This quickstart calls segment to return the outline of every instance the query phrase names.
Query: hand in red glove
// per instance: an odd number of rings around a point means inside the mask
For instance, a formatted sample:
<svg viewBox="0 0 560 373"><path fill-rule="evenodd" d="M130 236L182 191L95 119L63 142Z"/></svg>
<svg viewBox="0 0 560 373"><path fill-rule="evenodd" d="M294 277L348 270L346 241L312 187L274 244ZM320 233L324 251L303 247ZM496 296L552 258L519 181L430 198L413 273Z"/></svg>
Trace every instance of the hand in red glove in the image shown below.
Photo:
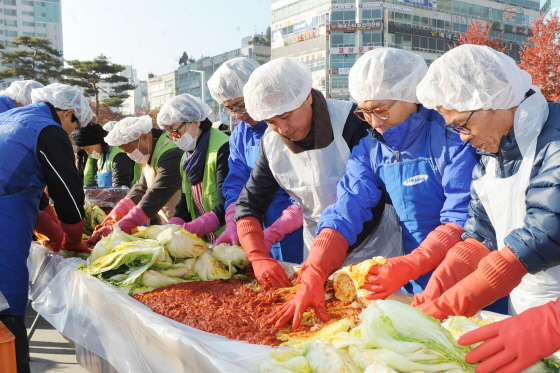
<svg viewBox="0 0 560 373"><path fill-rule="evenodd" d="M232 203L227 207L225 215L226 227L225 229L216 240L215 245L220 245L218 244L224 243L232 245L238 245L239 241L237 231L237 224L235 220L235 203Z"/></svg>
<svg viewBox="0 0 560 373"><path fill-rule="evenodd" d="M35 231L45 236L49 239L50 243L50 249L56 252L60 251L64 237L64 233L61 228L55 214L54 216L56 220L53 220L51 214L46 210L50 209L54 214L54 211L50 205L47 208L39 212L35 227Z"/></svg>
<svg viewBox="0 0 560 373"><path fill-rule="evenodd" d="M513 289L519 285L523 276L529 272L525 267L507 246L501 250L492 252L481 260L476 270L431 302L424 303L420 307L423 312L442 321L451 315L455 315L471 317L483 308L503 297L511 293Z"/></svg>
<svg viewBox="0 0 560 373"><path fill-rule="evenodd" d="M189 232L194 234L200 237L204 236L219 229L220 227L219 219L214 212L208 212L188 223L183 224L183 228Z"/></svg>
<svg viewBox="0 0 560 373"><path fill-rule="evenodd" d="M386 264L382 265L372 266L363 288L373 292L365 297L368 299L384 299L398 290L411 280L415 280L420 276L436 268L444 259L449 249L455 244L461 240L462 228L454 223L449 223L438 227L428 235L421 245L409 254L399 257L389 258Z"/></svg>
<svg viewBox="0 0 560 373"><path fill-rule="evenodd" d="M172 224L182 226L186 223L184 220L179 217L173 217L166 223L168 224Z"/></svg>
<svg viewBox="0 0 560 373"><path fill-rule="evenodd" d="M288 287L292 286L285 271L276 260L269 257L269 252L266 248L264 242L262 226L259 220L253 217L248 217L239 220L237 225L238 229L239 239L244 250L255 272L255 276L263 286Z"/></svg>
<svg viewBox="0 0 560 373"><path fill-rule="evenodd" d="M58 225L60 226L60 222L53 207L49 204L42 210L41 210L42 212L47 213L50 218Z"/></svg>
<svg viewBox="0 0 560 373"><path fill-rule="evenodd" d="M499 373L517 373L546 357L551 355L560 349L560 299L541 306L529 309L516 316L484 326L468 333L459 338L458 343L462 345L471 345L482 341L486 341L468 353L465 359L468 363L479 363L475 369L475 373L489 373L495 371Z"/></svg>
<svg viewBox="0 0 560 373"><path fill-rule="evenodd" d="M415 295L414 301L411 305L415 307L438 298L447 290L456 284L461 280L476 270L480 261L486 256L490 254L490 250L483 244L478 241L468 237L467 239L456 244L447 254L444 260L436 269L432 275L424 291Z"/></svg>
<svg viewBox="0 0 560 373"><path fill-rule="evenodd" d="M82 219L81 221L75 224L66 224L61 221L61 227L65 234L62 246L63 249L66 250L76 251L89 253L91 251L85 244L82 239L82 234L84 227L85 223L85 219Z"/></svg>
<svg viewBox="0 0 560 373"><path fill-rule="evenodd" d="M285 209L280 217L269 227L264 230L264 239L266 247L270 251L274 243L279 242L287 235L295 231L303 226L303 213L301 207L297 205L290 205Z"/></svg>
<svg viewBox="0 0 560 373"><path fill-rule="evenodd" d="M317 315L324 321L329 321L329 316L326 310L324 296L324 285L329 275L340 267L346 258L346 253L349 246L348 242L338 231L328 228L324 228L315 239L310 249L310 254L302 267L298 280L300 284L294 295L271 319L271 323L275 323L275 328L281 328L292 318L292 330L296 330L300 324L303 313L310 305L314 308Z"/></svg>
<svg viewBox="0 0 560 373"><path fill-rule="evenodd" d="M145 213L139 206L134 206L122 219L118 221L117 225L121 228L122 232L129 233L136 227L144 225L150 219Z"/></svg>
<svg viewBox="0 0 560 373"><path fill-rule="evenodd" d="M131 209L137 205L132 201L133 200L128 198L124 198L115 206L104 220L101 225L103 226L112 225L119 221L128 214Z"/></svg>

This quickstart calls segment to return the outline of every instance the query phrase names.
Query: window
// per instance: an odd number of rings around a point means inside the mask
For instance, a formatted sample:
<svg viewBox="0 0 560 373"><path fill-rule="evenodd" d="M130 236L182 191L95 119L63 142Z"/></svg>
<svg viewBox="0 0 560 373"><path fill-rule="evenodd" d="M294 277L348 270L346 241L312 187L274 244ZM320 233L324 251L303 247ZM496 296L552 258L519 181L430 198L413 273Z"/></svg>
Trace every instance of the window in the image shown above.
<svg viewBox="0 0 560 373"><path fill-rule="evenodd" d="M11 37L16 37L18 36L18 32L16 31L9 30L5 30L5 35Z"/></svg>
<svg viewBox="0 0 560 373"><path fill-rule="evenodd" d="M38 36L36 37L46 38L47 36L47 34L39 33L35 34Z"/></svg>
<svg viewBox="0 0 560 373"><path fill-rule="evenodd" d="M16 0L3 0L3 3L7 5L11 5L16 6Z"/></svg>
<svg viewBox="0 0 560 373"><path fill-rule="evenodd" d="M379 31L375 30L366 30L362 32L363 40L362 46L377 46L381 45L382 41L382 33L379 29Z"/></svg>
<svg viewBox="0 0 560 373"><path fill-rule="evenodd" d="M26 22L24 21L22 22L23 26L26 26L35 27L35 23L33 22Z"/></svg>
<svg viewBox="0 0 560 373"><path fill-rule="evenodd" d="M47 17L47 13L42 13L43 12L39 13L36 13L37 18L38 17L45 18Z"/></svg>
<svg viewBox="0 0 560 373"><path fill-rule="evenodd" d="M174 81L172 80L165 82L165 88L173 88L174 84Z"/></svg>
<svg viewBox="0 0 560 373"><path fill-rule="evenodd" d="M24 0L21 1L22 5L25 5L34 6L34 1Z"/></svg>
<svg viewBox="0 0 560 373"><path fill-rule="evenodd" d="M22 11L22 15L33 16L35 16L35 12L31 11Z"/></svg>
<svg viewBox="0 0 560 373"><path fill-rule="evenodd" d="M8 16L17 16L17 14L16 10L12 9L4 9L4 14Z"/></svg>
<svg viewBox="0 0 560 373"><path fill-rule="evenodd" d="M351 68L354 64L356 60L356 55L354 54L342 54L340 55L332 55L331 62L331 68Z"/></svg>
<svg viewBox="0 0 560 373"><path fill-rule="evenodd" d="M362 11L362 22L369 22L380 21L382 18L382 10L380 9L367 9Z"/></svg>
<svg viewBox="0 0 560 373"><path fill-rule="evenodd" d="M331 16L331 22L334 23L351 23L356 21L356 14L355 10L349 10L347 11L334 11Z"/></svg>
<svg viewBox="0 0 560 373"><path fill-rule="evenodd" d="M5 22L5 24L6 26L17 27L17 21L15 20L10 20L6 19Z"/></svg>
<svg viewBox="0 0 560 373"><path fill-rule="evenodd" d="M351 47L355 46L355 34L354 32L350 33L338 32L332 32L331 35L331 46L334 47Z"/></svg>
<svg viewBox="0 0 560 373"><path fill-rule="evenodd" d="M35 6L42 7L46 7L46 3L44 2L36 1L35 4Z"/></svg>
<svg viewBox="0 0 560 373"><path fill-rule="evenodd" d="M23 32L23 35L28 36L35 37L36 35L35 33L29 32Z"/></svg>
<svg viewBox="0 0 560 373"><path fill-rule="evenodd" d="M47 27L46 23L37 22L36 25L36 27L45 27L45 28Z"/></svg>

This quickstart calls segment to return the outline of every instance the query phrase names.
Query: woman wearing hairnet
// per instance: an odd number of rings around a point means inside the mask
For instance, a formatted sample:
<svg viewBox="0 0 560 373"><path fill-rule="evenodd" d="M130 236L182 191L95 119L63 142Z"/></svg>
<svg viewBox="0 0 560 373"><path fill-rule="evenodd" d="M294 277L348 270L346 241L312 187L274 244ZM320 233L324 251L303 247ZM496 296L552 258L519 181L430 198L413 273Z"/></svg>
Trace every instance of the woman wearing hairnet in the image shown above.
<svg viewBox="0 0 560 373"><path fill-rule="evenodd" d="M74 164L74 156L69 134L79 126L89 123L92 113L88 102L79 89L62 84L56 83L32 91L33 104L11 110L0 115L0 153L2 157L0 164L0 291L8 302L9 308L0 312L0 320L15 336L17 367L19 373L30 372L28 357L29 349L24 317L27 308L28 288L28 277L27 260L31 244L32 231L37 219L40 197L47 185L54 203L64 236L61 247L68 250L88 251L82 240L82 233L85 222L84 215L84 195L80 178Z"/></svg>
<svg viewBox="0 0 560 373"><path fill-rule="evenodd" d="M257 62L244 56L224 62L208 81L209 92L216 101L223 103L229 115L233 115L241 121L234 130L230 140L229 172L222 187L222 191L226 201L226 228L215 243L218 244L224 242L237 245L238 241L237 230L235 218L235 204L243 187L247 181L254 166L259 152L261 138L268 127L266 122L253 120L246 110L243 95L243 88L252 72L261 65ZM264 215L264 233L266 248L272 258L293 263L301 263L303 259L303 241L302 234L303 216L300 207L292 202L285 190L279 188L271 205ZM258 266L257 262L253 262L253 266Z"/></svg>
<svg viewBox="0 0 560 373"><path fill-rule="evenodd" d="M250 176L237 201L236 214L239 239L255 271L255 275L262 284L276 286L290 286L286 273L277 261L269 257L262 228L262 219L271 204L278 189L283 188L301 206L304 217L304 260L308 256L320 215L326 207L336 201L336 187L344 173L351 150L367 133L368 125L353 114L355 105L349 102L326 100L321 93L311 88L311 72L305 64L293 58L279 58L265 64L254 71L244 88L245 105L252 119L265 120L270 129L261 138L259 155ZM353 241L351 248L346 242L343 257L346 257L346 251L365 251L373 230L381 218L385 204L382 200L371 212L371 205L366 224L357 224L361 235ZM326 240L338 238L330 235Z"/></svg>
<svg viewBox="0 0 560 373"><path fill-rule="evenodd" d="M181 178L179 168L182 152L171 139L167 138L165 131L153 127L152 120L148 115L138 117L132 117L126 118L116 123L104 140L111 146L119 147L135 162L142 165L142 171L139 181L133 185L127 196L116 205L103 222L102 227L96 230L89 242L94 243L111 232L114 224L118 225L122 231L129 232L139 226L143 225L153 218L159 218L160 224L166 224L173 215L177 204L180 198Z"/></svg>
<svg viewBox="0 0 560 373"><path fill-rule="evenodd" d="M71 135L73 140L76 145L84 150L97 161L97 187L116 187L123 186L130 187L139 179L142 168L140 164L133 161L126 153L116 146L110 146L105 142L104 138L109 133L102 126L96 123L91 123L84 127L73 131Z"/></svg>
<svg viewBox="0 0 560 373"><path fill-rule="evenodd" d="M22 81L16 81L12 82L10 86L6 90L0 91L0 113L7 111L14 108L19 107L25 106L31 104L31 92L33 89L45 87L42 83L37 82L33 80L24 80Z"/></svg>
<svg viewBox="0 0 560 373"><path fill-rule="evenodd" d="M206 237L206 241L214 243L225 228L225 200L222 194L222 186L228 173L229 137L217 129L212 128L212 123L207 117L211 112L211 108L201 100L189 94L183 94L173 98L164 104L158 114L158 124L166 129L169 136L183 152L181 164L182 188L181 200L177 205L174 217L168 223L180 225L186 230L200 237Z"/></svg>
<svg viewBox="0 0 560 373"><path fill-rule="evenodd" d="M448 255L435 272L425 292L417 295L416 304L426 313L442 320L451 315L472 316L483 307L509 294L511 314L521 314L516 318L484 327L461 339L461 343L472 343L491 338L466 356L472 362L491 357L477 367L477 372L489 372L501 367L500 372L517 372L559 349L560 341L559 325L560 307L556 300L560 295L560 206L558 202L560 151L560 104L546 102L538 87L532 86L530 75L518 67L513 59L486 46L463 45L448 52L433 63L417 91L419 99L426 107L437 108L446 120L447 126L460 134L462 140L477 148L481 158L474 170L468 219L463 238L471 243L467 246L470 262Z"/></svg>
<svg viewBox="0 0 560 373"><path fill-rule="evenodd" d="M337 201L323 212L317 228L318 234L308 259L305 263L299 277L300 286L295 295L274 318L278 320L277 326L282 326L294 315L293 328L297 328L302 314L310 304L326 319L323 285L329 275L343 264L348 244L356 239L361 224L370 217L370 209L385 195L392 203L398 216L402 230L404 256L389 258L387 264L372 267L364 288L376 292L368 296L369 299L383 299L406 285L407 290L417 292L426 285L432 270L443 260L448 249L460 240L467 214L469 198L470 173L476 162L474 149L459 140L459 136L443 128L444 120L436 111L427 109L418 104L416 86L427 72L427 65L420 56L400 49L379 48L362 55L349 72L349 91L359 105L355 113L360 119L370 124L373 129L352 151L344 176L338 186ZM415 290L409 281L417 283Z"/></svg>

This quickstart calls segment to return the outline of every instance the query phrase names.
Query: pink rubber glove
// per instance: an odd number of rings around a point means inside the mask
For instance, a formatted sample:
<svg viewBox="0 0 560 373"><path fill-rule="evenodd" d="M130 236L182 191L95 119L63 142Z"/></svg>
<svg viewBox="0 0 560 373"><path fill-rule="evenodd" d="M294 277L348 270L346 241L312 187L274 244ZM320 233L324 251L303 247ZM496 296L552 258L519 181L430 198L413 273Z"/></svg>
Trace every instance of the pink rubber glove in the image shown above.
<svg viewBox="0 0 560 373"><path fill-rule="evenodd" d="M174 217L170 219L167 224L173 224L183 226L186 222L182 219L179 217Z"/></svg>
<svg viewBox="0 0 560 373"><path fill-rule="evenodd" d="M235 220L235 203L232 203L227 207L225 215L226 227L224 231L220 235L216 241L214 245L218 245L222 243L226 243L232 245L238 245L239 241L237 233L237 224ZM265 241L266 243L266 236Z"/></svg>
<svg viewBox="0 0 560 373"><path fill-rule="evenodd" d="M297 205L290 205L285 209L280 217L269 227L264 230L264 239L266 247L270 251L273 244L282 240L287 235L295 231L303 226L303 213L301 207Z"/></svg>
<svg viewBox="0 0 560 373"><path fill-rule="evenodd" d="M183 224L183 228L189 232L201 237L220 228L220 224L218 218L214 212L209 212L200 216L194 220L189 223Z"/></svg>
<svg viewBox="0 0 560 373"><path fill-rule="evenodd" d="M464 359L469 363L479 363L475 369L475 373L516 373L521 371L542 359L560 350L560 299L538 307L531 308L513 317L481 327L462 336L457 342L462 345L471 345L485 340L485 342L468 353Z"/></svg>
<svg viewBox="0 0 560 373"><path fill-rule="evenodd" d="M35 227L35 231L45 236L49 239L50 243L50 249L56 252L60 251L64 237L64 233L60 226L57 218L55 222L47 211L48 207L52 210L52 206L51 208L50 205L44 210L40 211L37 219Z"/></svg>
<svg viewBox="0 0 560 373"><path fill-rule="evenodd" d="M62 246L63 250L69 250L90 253L91 251L85 244L82 239L82 235L85 224L85 219L83 219L79 222L74 224L66 224L61 221L61 227L65 234Z"/></svg>
<svg viewBox="0 0 560 373"><path fill-rule="evenodd" d="M137 227L145 224L150 219L145 213L139 206L135 206L116 224L126 233L130 233L133 229Z"/></svg>
<svg viewBox="0 0 560 373"><path fill-rule="evenodd" d="M128 198L124 198L113 208L109 214L104 220L101 225L103 226L112 225L119 221L127 215L132 208L136 206L136 205L132 200Z"/></svg>

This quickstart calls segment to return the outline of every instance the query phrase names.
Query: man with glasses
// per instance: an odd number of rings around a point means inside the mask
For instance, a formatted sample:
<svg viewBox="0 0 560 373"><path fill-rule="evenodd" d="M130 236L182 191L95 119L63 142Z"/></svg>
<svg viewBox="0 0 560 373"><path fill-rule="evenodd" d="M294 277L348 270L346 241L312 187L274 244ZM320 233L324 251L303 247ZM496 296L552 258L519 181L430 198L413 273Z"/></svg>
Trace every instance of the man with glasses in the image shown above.
<svg viewBox="0 0 560 373"><path fill-rule="evenodd" d="M371 208L384 198L392 203L400 222L404 256L389 258L386 264L372 267L362 288L373 291L367 299L384 299L404 286L408 292L417 293L426 286L431 273L444 258L447 251L460 239L467 216L469 197L470 173L476 162L475 151L467 144L462 143L456 133L443 129L444 119L434 110L428 110L417 103L416 86L427 72L427 65L420 56L400 49L378 48L361 56L349 72L349 91L358 103L357 117L371 126L371 134L362 140L353 150L344 175L338 186L336 202L325 209L318 224L317 235L309 259L305 262L299 277L301 285L295 295L273 319L280 328L293 318L292 327L296 329L307 306L313 306L321 317L326 320L323 285L329 275L342 265L348 246L355 242L362 223L371 219Z"/></svg>
<svg viewBox="0 0 560 373"><path fill-rule="evenodd" d="M176 206L180 199L181 180L180 169L180 161L183 153L170 138L176 136L176 132L172 131L168 133L161 129L154 128L151 117L146 115L139 117L129 117L117 122L105 138L105 142L111 146L118 146L133 160L137 163L142 164L142 173L140 179L132 187L127 196L115 206L91 238L89 243L95 243L112 231L115 224L127 233L153 219L159 224L166 224L174 215Z"/></svg>
<svg viewBox="0 0 560 373"><path fill-rule="evenodd" d="M221 189L226 200L226 228L215 243L221 243L238 244L237 228L235 218L235 204L254 167L259 151L261 139L268 127L266 122L253 120L246 110L243 95L243 89L252 72L261 65L257 62L244 56L224 62L208 81L209 91L215 100L224 104L224 112L235 117L241 121L234 130L230 140L229 172ZM298 264L303 261L303 239L302 235L303 215L299 206L291 201L287 192L279 188L269 208L264 215L263 224L265 228L264 235L267 251L263 253L266 257L270 256L275 259ZM253 268L256 273L262 272L260 267L263 261L253 261Z"/></svg>

